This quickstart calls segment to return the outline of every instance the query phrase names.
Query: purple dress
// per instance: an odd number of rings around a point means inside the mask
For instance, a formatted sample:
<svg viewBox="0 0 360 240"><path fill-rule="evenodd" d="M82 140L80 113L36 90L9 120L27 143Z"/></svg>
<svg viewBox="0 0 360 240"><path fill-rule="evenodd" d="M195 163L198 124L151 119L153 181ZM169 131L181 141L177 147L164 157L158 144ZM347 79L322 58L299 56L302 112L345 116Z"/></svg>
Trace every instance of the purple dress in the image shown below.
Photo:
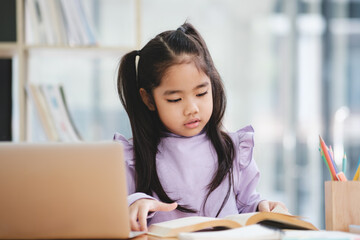
<svg viewBox="0 0 360 240"><path fill-rule="evenodd" d="M203 209L203 203L207 193L207 187L210 182L217 167L217 154L209 139L204 132L192 137L187 137L171 134L161 139L158 149L159 151L156 158L158 177L165 191L171 199L177 200L178 204L190 206L190 207L199 211L196 213L184 213L177 210L169 212L156 212L148 221L148 225L154 223L184 217L192 216L196 215L214 217L219 209L228 190L228 178L226 177L219 187L212 192L208 199ZM253 158L253 151L254 143L253 138L254 132L252 126L248 126L233 133L229 133L235 145L235 156L233 168L233 175L234 183L229 199L220 213L219 217L240 213L252 212L256 211L258 204L262 199L256 191L256 187L259 179L259 172L256 164ZM128 199L129 205L141 198L152 198L159 199L154 192L152 197L145 194L135 192L135 165L132 142L128 140L120 134L115 134L114 140L122 143L124 147L124 152L126 164L128 191Z"/></svg>

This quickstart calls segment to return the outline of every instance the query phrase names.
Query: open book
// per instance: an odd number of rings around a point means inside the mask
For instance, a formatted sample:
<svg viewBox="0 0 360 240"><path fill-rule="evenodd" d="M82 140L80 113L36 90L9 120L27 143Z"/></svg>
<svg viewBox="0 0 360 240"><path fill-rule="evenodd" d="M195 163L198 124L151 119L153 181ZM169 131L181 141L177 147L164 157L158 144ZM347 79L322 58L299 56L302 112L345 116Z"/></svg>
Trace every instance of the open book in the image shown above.
<svg viewBox="0 0 360 240"><path fill-rule="evenodd" d="M202 216L188 217L157 223L150 226L148 234L159 237L176 237L179 233L186 232L191 232L208 229L219 227L226 228L238 228L254 224L259 224L282 229L291 229L314 230L319 230L314 225L301 219L297 216L273 212L255 212L253 213L248 213L232 215L222 218L200 217Z"/></svg>

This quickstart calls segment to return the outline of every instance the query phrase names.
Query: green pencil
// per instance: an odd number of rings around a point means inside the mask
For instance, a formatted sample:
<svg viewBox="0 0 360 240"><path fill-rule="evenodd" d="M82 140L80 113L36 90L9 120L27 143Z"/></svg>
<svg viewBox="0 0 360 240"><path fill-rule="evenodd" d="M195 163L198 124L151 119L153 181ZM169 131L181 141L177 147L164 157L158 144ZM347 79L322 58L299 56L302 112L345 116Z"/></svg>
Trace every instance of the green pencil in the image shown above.
<svg viewBox="0 0 360 240"><path fill-rule="evenodd" d="M319 150L321 154L321 156L327 167L330 173L331 179L334 180L331 173L330 168L327 161L326 160L323 152L320 146L319 149Z"/></svg>

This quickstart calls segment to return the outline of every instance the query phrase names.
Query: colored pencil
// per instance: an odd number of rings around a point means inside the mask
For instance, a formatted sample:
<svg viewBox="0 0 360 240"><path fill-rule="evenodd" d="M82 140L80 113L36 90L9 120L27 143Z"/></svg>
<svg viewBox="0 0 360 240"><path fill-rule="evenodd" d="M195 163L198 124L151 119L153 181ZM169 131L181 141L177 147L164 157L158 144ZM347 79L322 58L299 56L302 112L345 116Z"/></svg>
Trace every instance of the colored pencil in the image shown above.
<svg viewBox="0 0 360 240"><path fill-rule="evenodd" d="M321 137L322 136L319 136L320 142L320 147L322 148L324 155L329 167L331 175L332 175L332 179L335 181L337 181L337 179L335 169L333 165L330 157L329 154L327 147L324 141Z"/></svg>
<svg viewBox="0 0 360 240"><path fill-rule="evenodd" d="M328 164L326 160L323 152L320 146L319 148L319 152L320 150L321 156L322 158L325 163L325 165L326 165L328 169L332 180L334 180L332 175Z"/></svg>
<svg viewBox="0 0 360 240"><path fill-rule="evenodd" d="M357 169L353 179L353 181L360 180L359 176L360 174L360 155L359 158L357 165Z"/></svg>
<svg viewBox="0 0 360 240"><path fill-rule="evenodd" d="M343 157L342 164L342 170L345 175L346 175L346 169L347 163L347 159L346 152Z"/></svg>
<svg viewBox="0 0 360 240"><path fill-rule="evenodd" d="M328 150L331 161L333 166L334 166L335 172L337 174L340 172L338 171L336 163L335 163L333 151L331 145L330 146Z"/></svg>
<svg viewBox="0 0 360 240"><path fill-rule="evenodd" d="M353 181L355 181L359 180L359 176L360 168L358 167L353 179Z"/></svg>

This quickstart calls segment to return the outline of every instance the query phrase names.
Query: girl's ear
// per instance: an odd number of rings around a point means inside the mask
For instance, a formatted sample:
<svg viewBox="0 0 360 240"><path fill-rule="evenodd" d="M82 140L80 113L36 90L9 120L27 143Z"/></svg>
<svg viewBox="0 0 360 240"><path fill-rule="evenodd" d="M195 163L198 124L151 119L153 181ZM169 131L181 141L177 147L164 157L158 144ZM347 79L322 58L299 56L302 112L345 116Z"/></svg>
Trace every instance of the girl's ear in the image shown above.
<svg viewBox="0 0 360 240"><path fill-rule="evenodd" d="M150 93L149 95L146 90L142 88L140 88L139 92L141 96L142 100L146 106L147 106L150 111L155 111L155 105L151 96L150 97Z"/></svg>

